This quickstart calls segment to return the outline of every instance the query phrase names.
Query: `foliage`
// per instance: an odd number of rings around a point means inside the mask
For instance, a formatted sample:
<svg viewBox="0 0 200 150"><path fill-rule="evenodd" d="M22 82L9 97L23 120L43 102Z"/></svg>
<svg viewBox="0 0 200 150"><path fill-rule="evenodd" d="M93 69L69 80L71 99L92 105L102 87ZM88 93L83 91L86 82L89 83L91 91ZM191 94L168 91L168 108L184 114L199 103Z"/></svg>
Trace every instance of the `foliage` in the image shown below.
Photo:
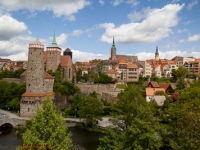
<svg viewBox="0 0 200 150"><path fill-rule="evenodd" d="M179 93L177 92L175 92L171 94L170 98L175 102L177 101L179 97Z"/></svg>
<svg viewBox="0 0 200 150"><path fill-rule="evenodd" d="M172 75L174 80L177 81L177 79L181 78L185 78L187 74L188 76L189 72L186 68L185 68L182 66L180 66L177 70L173 69L172 71Z"/></svg>
<svg viewBox="0 0 200 150"><path fill-rule="evenodd" d="M62 74L62 69L60 63L55 73L54 83L61 83L63 81Z"/></svg>
<svg viewBox="0 0 200 150"><path fill-rule="evenodd" d="M165 97L166 93L163 91L155 91L155 93L153 94L158 95L164 95Z"/></svg>
<svg viewBox="0 0 200 150"><path fill-rule="evenodd" d="M72 83L68 81L64 81L61 83L54 83L53 91L54 91L57 96L66 96L73 95L77 92L81 90L80 89Z"/></svg>
<svg viewBox="0 0 200 150"><path fill-rule="evenodd" d="M94 92L82 99L82 105L80 109L78 111L78 116L79 114L80 118L84 118L89 126L91 126L99 120L103 119L102 118L103 109L103 105L101 101L97 98L97 96L96 92Z"/></svg>
<svg viewBox="0 0 200 150"><path fill-rule="evenodd" d="M26 70L24 69L20 69L13 71L9 71L6 69L0 72L0 79L5 78L20 78L20 75Z"/></svg>
<svg viewBox="0 0 200 150"><path fill-rule="evenodd" d="M9 109L7 108L14 110L19 110L20 105L20 101L21 95L25 92L26 88L25 84L17 84L13 82L10 83L6 81L2 80L0 80L0 107L3 109Z"/></svg>
<svg viewBox="0 0 200 150"><path fill-rule="evenodd" d="M171 82L170 78L166 78L154 76L152 78L151 76L151 81L155 81L159 83L170 83Z"/></svg>
<svg viewBox="0 0 200 150"><path fill-rule="evenodd" d="M38 109L36 115L31 120L30 126L26 131L23 136L23 145L24 145L21 149L24 147L33 146L29 149L35 149L34 147L39 146L44 148L42 149L47 149L48 147L51 149L59 150L63 150L63 149L67 150L72 146L71 133L67 133L67 127L65 124L61 114L55 109L55 106L50 98L50 96L47 96L46 101L45 99L42 103L42 109Z"/></svg>
<svg viewBox="0 0 200 150"><path fill-rule="evenodd" d="M101 83L106 84L107 83L111 83L113 79L111 79L113 78L104 73L100 73L98 77L98 75L95 75L94 80L95 83Z"/></svg>
<svg viewBox="0 0 200 150"><path fill-rule="evenodd" d="M129 150L136 149L147 149L151 150L158 149L162 146L161 129L161 127L158 121L154 118L154 114L152 110L149 105L144 98L141 93L142 93L141 89L137 86L135 85L131 85L118 95L118 99L115 105L114 104L115 110L115 114L114 112L112 116L113 116L112 120L113 124L118 128L112 129L110 130L113 130L104 137L105 138L100 139L100 144L98 150L111 149L125 149Z"/></svg>
<svg viewBox="0 0 200 150"><path fill-rule="evenodd" d="M126 85L124 84L117 84L117 88L121 89L125 89L126 87Z"/></svg>
<svg viewBox="0 0 200 150"><path fill-rule="evenodd" d="M192 149L196 150L199 149L200 143L200 126L199 128L200 120L200 106L199 81L196 81L196 82L192 84L190 88L186 88L182 90L180 95L176 102L177 103L168 103L168 107L165 106L165 108L163 112L162 119L165 124L167 124L166 129L169 134L164 136L164 140L169 149Z"/></svg>
<svg viewBox="0 0 200 150"><path fill-rule="evenodd" d="M183 79L182 77L178 79L176 85L176 89L179 90L185 89L187 86L186 82L184 81L184 77Z"/></svg>

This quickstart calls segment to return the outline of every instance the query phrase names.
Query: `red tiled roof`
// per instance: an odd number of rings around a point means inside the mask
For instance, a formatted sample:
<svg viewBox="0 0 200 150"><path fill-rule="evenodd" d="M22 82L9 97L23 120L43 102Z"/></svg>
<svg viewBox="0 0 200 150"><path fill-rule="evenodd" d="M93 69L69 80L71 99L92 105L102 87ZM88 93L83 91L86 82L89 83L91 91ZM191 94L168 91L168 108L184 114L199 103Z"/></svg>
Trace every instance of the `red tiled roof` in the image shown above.
<svg viewBox="0 0 200 150"><path fill-rule="evenodd" d="M109 69L111 70L107 70L106 74L121 74L119 73L113 69Z"/></svg>
<svg viewBox="0 0 200 150"><path fill-rule="evenodd" d="M26 93L22 94L22 97L43 97L49 95L47 94L51 95L55 95L55 93L54 92L50 92L38 93L30 93L24 92Z"/></svg>
<svg viewBox="0 0 200 150"><path fill-rule="evenodd" d="M164 88L166 92L167 88L171 85L167 83L162 83L160 86L160 88Z"/></svg>
<svg viewBox="0 0 200 150"><path fill-rule="evenodd" d="M49 74L48 73L44 71L44 78L55 78ZM27 75L27 71L25 71L19 76L26 76Z"/></svg>
<svg viewBox="0 0 200 150"><path fill-rule="evenodd" d="M136 63L131 63L133 64L129 63L127 64L127 68L131 69L129 68L134 69L138 69L138 67Z"/></svg>
<svg viewBox="0 0 200 150"><path fill-rule="evenodd" d="M165 89L163 88L146 88L146 96L154 96L154 93L157 91L164 91L165 93Z"/></svg>
<svg viewBox="0 0 200 150"><path fill-rule="evenodd" d="M72 61L70 56L68 55L64 55L66 56L61 56L61 65L62 67L67 66L68 67L72 67Z"/></svg>
<svg viewBox="0 0 200 150"><path fill-rule="evenodd" d="M147 84L149 85L150 84L155 88L159 88L160 87L158 83L154 81L152 81Z"/></svg>

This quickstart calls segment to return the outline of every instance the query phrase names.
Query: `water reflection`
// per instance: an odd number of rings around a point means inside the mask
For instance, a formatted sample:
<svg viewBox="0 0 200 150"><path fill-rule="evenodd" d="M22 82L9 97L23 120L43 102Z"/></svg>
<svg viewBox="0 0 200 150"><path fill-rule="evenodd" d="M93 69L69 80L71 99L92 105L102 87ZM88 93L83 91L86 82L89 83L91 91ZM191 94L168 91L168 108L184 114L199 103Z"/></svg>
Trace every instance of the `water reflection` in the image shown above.
<svg viewBox="0 0 200 150"><path fill-rule="evenodd" d="M99 138L104 136L104 134L100 133L83 130L75 127L69 127L68 130L72 132L73 136L72 137L74 147L69 150L74 150L76 147L76 150L96 150L99 144ZM15 150L17 146L23 145L23 142L21 138L15 135L15 132L13 128L7 127L5 128L1 128L0 131L0 150Z"/></svg>

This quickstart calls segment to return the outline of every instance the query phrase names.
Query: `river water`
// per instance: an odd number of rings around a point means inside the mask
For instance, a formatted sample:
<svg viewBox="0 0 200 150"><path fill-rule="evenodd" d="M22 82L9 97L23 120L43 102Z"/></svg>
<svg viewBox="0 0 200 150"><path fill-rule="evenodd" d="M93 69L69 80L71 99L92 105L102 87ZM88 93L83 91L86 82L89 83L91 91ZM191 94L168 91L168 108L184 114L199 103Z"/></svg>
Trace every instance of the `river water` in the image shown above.
<svg viewBox="0 0 200 150"><path fill-rule="evenodd" d="M73 150L76 148L76 150L96 150L99 144L99 138L104 136L104 134L100 133L83 130L75 127L68 127L68 130L72 132L73 135L72 138L74 144L73 148L70 149ZM17 146L19 146L23 145L23 142L21 138L15 135L13 130L11 129L7 129L5 130L9 132L2 132L0 135L0 150L15 150Z"/></svg>

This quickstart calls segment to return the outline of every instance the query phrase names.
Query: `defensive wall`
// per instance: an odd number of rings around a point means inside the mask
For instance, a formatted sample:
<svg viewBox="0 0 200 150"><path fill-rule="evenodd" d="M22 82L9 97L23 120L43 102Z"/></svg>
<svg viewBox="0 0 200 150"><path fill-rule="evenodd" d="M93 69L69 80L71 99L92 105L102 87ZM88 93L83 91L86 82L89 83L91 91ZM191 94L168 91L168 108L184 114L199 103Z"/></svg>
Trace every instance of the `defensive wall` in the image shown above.
<svg viewBox="0 0 200 150"><path fill-rule="evenodd" d="M20 83L20 79L16 78L4 78L1 80L4 80L10 82L16 82L14 83L18 84Z"/></svg>
<svg viewBox="0 0 200 150"><path fill-rule="evenodd" d="M117 97L117 95L122 91L116 88L116 84L75 84L76 86L80 88L82 94L86 94L87 95L93 92L94 91L99 94L99 98L101 98L113 103L116 101Z"/></svg>

